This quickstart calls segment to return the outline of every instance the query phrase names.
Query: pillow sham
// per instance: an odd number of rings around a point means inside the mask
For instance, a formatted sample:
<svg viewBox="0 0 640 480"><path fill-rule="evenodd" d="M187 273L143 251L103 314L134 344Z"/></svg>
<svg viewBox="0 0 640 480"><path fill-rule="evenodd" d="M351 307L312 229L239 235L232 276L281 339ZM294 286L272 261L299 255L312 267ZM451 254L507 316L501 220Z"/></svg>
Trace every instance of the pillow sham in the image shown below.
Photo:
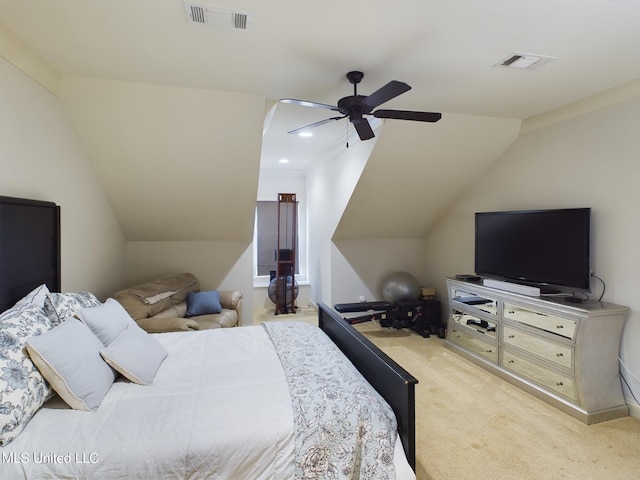
<svg viewBox="0 0 640 480"><path fill-rule="evenodd" d="M75 293L49 293L45 299L44 308L47 315L50 319L53 326L57 326L66 320L67 318L75 315L77 309L85 307L92 307L101 305L101 303L91 292L77 292Z"/></svg>
<svg viewBox="0 0 640 480"><path fill-rule="evenodd" d="M111 367L132 382L143 385L148 385L152 384L156 373L160 365L168 354L162 345L153 337L136 325L130 325L112 342L100 352L102 356Z"/></svg>
<svg viewBox="0 0 640 480"><path fill-rule="evenodd" d="M100 351L104 346L85 324L74 318L69 318L50 331L27 340L27 349L34 363L53 388L70 407L77 410L94 411L98 408L115 379L115 373L107 363L101 358Z"/></svg>
<svg viewBox="0 0 640 480"><path fill-rule="evenodd" d="M105 347L110 345L119 335L131 325L136 326L135 322L118 301L110 297L102 304L98 306L86 308L81 308L76 311L77 315L101 341Z"/></svg>
<svg viewBox="0 0 640 480"><path fill-rule="evenodd" d="M189 292L187 296L187 309L186 316L188 317L209 314L213 314L220 313L222 309L219 293L217 290L209 291Z"/></svg>
<svg viewBox="0 0 640 480"><path fill-rule="evenodd" d="M36 305L27 305L20 307L13 307L0 314L0 445L7 445L23 430L29 421L44 402L53 395L53 390L27 354L25 346L29 338L43 334L51 329L50 321L41 308Z"/></svg>
<svg viewBox="0 0 640 480"><path fill-rule="evenodd" d="M36 305L41 308L43 308L47 296L50 292L46 284L42 284L30 292L22 298L16 302L15 307L19 308L25 306L32 305Z"/></svg>

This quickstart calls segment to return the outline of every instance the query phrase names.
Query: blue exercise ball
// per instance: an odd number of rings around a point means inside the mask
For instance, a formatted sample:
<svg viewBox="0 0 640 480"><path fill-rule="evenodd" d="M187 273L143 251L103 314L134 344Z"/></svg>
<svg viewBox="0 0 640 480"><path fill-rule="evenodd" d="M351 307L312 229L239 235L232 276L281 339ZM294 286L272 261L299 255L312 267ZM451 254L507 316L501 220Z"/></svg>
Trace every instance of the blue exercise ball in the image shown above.
<svg viewBox="0 0 640 480"><path fill-rule="evenodd" d="M382 286L382 296L387 302L408 301L415 301L420 299L421 293L421 287L418 281L414 276L407 272L401 271L397 271L389 274L383 279Z"/></svg>

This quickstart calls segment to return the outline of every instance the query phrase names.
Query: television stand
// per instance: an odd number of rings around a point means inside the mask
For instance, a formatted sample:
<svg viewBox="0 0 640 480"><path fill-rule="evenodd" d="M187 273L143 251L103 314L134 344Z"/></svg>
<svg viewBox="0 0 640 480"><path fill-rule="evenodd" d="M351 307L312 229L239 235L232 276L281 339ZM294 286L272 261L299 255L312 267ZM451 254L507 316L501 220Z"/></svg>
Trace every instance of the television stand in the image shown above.
<svg viewBox="0 0 640 480"><path fill-rule="evenodd" d="M540 294L541 296L546 295L557 295L562 293L559 289L551 287L543 286L541 287L540 288Z"/></svg>
<svg viewBox="0 0 640 480"><path fill-rule="evenodd" d="M575 304L582 303L584 300L581 298L573 296L566 296L568 297L563 297L566 302Z"/></svg>
<svg viewBox="0 0 640 480"><path fill-rule="evenodd" d="M629 311L627 307L591 300L576 304L568 303L565 297L533 297L451 278L446 280L449 303L448 327L444 345L476 364L587 424L595 423L628 415L628 409L623 394L619 374L618 358L621 333Z"/></svg>

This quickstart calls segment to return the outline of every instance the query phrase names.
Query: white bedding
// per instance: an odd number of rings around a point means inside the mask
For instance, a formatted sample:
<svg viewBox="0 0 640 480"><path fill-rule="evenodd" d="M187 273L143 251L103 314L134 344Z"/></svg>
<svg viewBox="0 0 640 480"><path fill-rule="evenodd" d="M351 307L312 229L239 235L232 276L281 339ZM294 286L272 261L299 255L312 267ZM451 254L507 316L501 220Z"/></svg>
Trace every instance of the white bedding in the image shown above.
<svg viewBox="0 0 640 480"><path fill-rule="evenodd" d="M0 478L209 478L232 479L294 479L294 446L293 415L289 391L279 358L268 336L261 326L193 332L180 332L153 335L170 352L157 373L153 385L143 387L121 379L113 385L96 413L72 410L56 397L42 408L13 442L0 450ZM414 478L401 449L396 445L396 478Z"/></svg>

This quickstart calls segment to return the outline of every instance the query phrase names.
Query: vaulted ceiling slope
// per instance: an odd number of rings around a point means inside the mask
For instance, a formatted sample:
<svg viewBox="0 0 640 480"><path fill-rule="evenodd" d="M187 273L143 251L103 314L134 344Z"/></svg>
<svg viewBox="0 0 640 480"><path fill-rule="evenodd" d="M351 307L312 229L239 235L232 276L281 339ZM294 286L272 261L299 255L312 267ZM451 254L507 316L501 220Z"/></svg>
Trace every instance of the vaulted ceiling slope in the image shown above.
<svg viewBox="0 0 640 480"><path fill-rule="evenodd" d="M337 240L359 238L423 238L444 213L446 209L481 172L493 163L518 136L521 122L517 120L454 114L448 114L443 120L434 124L388 122L382 127L374 149L360 178L336 230L333 238Z"/></svg>
<svg viewBox="0 0 640 480"><path fill-rule="evenodd" d="M128 241L178 241L183 240L250 241L253 233L253 222L260 161L261 135L265 109L265 99L259 96L200 89L192 89L72 77L64 77L60 92L60 97L95 169Z"/></svg>

